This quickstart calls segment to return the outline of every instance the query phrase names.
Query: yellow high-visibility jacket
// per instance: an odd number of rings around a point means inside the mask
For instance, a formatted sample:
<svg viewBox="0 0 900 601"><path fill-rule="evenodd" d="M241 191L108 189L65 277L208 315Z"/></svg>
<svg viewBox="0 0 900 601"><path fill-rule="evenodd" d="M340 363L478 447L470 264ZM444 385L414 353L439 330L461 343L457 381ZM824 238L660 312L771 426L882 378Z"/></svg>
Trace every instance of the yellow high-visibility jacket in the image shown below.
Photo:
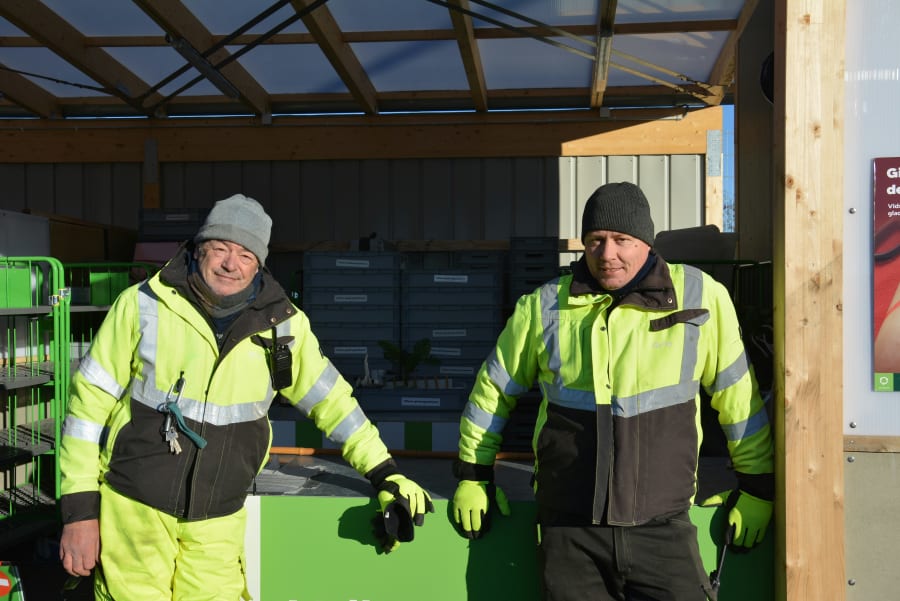
<svg viewBox="0 0 900 601"><path fill-rule="evenodd" d="M504 427L516 405L516 398L537 384L543 394L533 438L535 458L535 491L539 511L575 516L592 524L635 525L688 510L695 494L700 439L700 386L710 393L741 487L751 494L771 496L763 482L771 482L773 450L769 420L743 346L734 306L724 286L694 267L668 263L654 254L655 264L643 278L619 299L597 287L582 257L572 272L520 298L492 353L481 368L461 419L458 476L477 480L489 477Z"/></svg>
<svg viewBox="0 0 900 601"><path fill-rule="evenodd" d="M227 515L241 508L252 480L267 462L272 436L267 410L278 392L319 427L330 439L341 445L344 458L361 474L390 471L393 462L374 425L366 417L351 393L351 387L322 353L305 314L292 304L274 278L264 269L255 299L234 321L219 344L206 314L199 308L187 283L188 250L184 249L155 276L122 292L113 304L71 382L71 392L61 445L62 496L60 505L64 523L99 517L99 483L104 480L121 494L171 514L192 520ZM172 453L163 433L165 403L176 399L177 382L183 382L177 405L186 425L207 442L202 449L179 430L180 455ZM286 344L291 355L289 385L275 391L270 368L273 347Z"/></svg>

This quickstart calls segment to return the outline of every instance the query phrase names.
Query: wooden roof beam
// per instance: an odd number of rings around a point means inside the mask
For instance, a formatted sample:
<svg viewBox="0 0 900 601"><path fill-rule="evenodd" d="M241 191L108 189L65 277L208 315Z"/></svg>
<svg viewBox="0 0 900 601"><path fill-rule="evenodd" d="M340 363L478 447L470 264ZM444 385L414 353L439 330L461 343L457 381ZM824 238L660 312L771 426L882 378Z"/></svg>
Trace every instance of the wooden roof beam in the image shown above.
<svg viewBox="0 0 900 601"><path fill-rule="evenodd" d="M680 21L617 23L613 26L613 35L625 35L733 31L739 23L734 19ZM405 41L421 41L454 40L458 37L453 29L416 29L412 30L347 31L341 36L345 43ZM162 35L105 35L84 37L85 47L156 47L169 45ZM262 43L266 45L313 44L317 41L311 34L303 32L275 33ZM474 29L474 37L478 40L522 37L517 33L501 28L479 27ZM41 47L40 43L27 36L0 35L0 47ZM596 35L596 25L557 25L557 29L576 35L591 37ZM233 38L231 43L241 46L253 43L258 38L256 34L244 33ZM524 26L520 30L532 36L553 35L547 28ZM219 43L228 36L221 34L212 34L211 43Z"/></svg>
<svg viewBox="0 0 900 601"><path fill-rule="evenodd" d="M303 22L318 44L320 48L363 111L368 114L378 114L378 108L375 89L362 65L349 45L342 39L340 29L333 16L328 9L326 4L316 8L302 17ZM290 0L297 12L305 11L311 5L313 0Z"/></svg>
<svg viewBox="0 0 900 601"><path fill-rule="evenodd" d="M186 41L201 53L215 44L215 37L191 11L179 0L132 0L168 34ZM223 76L236 90L241 101L265 119L272 117L268 92L238 62L233 61L219 69ZM227 49L221 48L204 58L213 66L232 56Z"/></svg>
<svg viewBox="0 0 900 601"><path fill-rule="evenodd" d="M758 0L746 0L738 19L736 28L730 33L712 69L708 78L709 83L719 87L720 92L709 104L717 104L721 103L725 90L731 86L734 80L735 72L735 58L737 43L750 20L758 4Z"/></svg>
<svg viewBox="0 0 900 601"><path fill-rule="evenodd" d="M488 110L487 93L483 67L473 25L471 16L463 11L469 11L469 0L449 0L450 4L463 10L449 9L450 16L453 26L474 104L476 110L483 112Z"/></svg>
<svg viewBox="0 0 900 601"><path fill-rule="evenodd" d="M54 97L41 87L34 83L26 77L8 69L0 63L0 95L26 110L42 118L62 118L62 110Z"/></svg>
<svg viewBox="0 0 900 601"><path fill-rule="evenodd" d="M594 65L592 76L590 103L591 108L600 109L603 104L603 98L608 82L608 77L613 39L613 30L617 5L617 0L599 0L599 4Z"/></svg>
<svg viewBox="0 0 900 601"><path fill-rule="evenodd" d="M149 88L148 84L112 57L104 49L87 47L84 42L84 36L70 24L43 3L29 0L4 0L0 5L0 15L17 27L66 60L104 88L106 92L119 98L142 114L147 114L142 105L134 99Z"/></svg>

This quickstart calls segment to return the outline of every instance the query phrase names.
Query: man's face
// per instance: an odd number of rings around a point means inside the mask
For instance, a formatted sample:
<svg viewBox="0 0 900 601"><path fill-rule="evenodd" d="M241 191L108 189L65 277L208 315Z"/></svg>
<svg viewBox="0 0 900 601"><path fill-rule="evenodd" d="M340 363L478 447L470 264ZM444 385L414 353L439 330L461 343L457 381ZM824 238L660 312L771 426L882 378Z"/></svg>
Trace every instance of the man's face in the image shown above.
<svg viewBox="0 0 900 601"><path fill-rule="evenodd" d="M644 265L650 252L650 246L642 240L623 233L605 230L597 230L586 233L584 240L586 262L591 275L607 290L616 290L622 288L630 282Z"/></svg>
<svg viewBox="0 0 900 601"><path fill-rule="evenodd" d="M244 247L232 242L217 240L208 240L201 243L197 250L197 255L199 271L205 282L213 292L221 296L229 296L237 293L249 286L258 270L258 261L255 255Z"/></svg>

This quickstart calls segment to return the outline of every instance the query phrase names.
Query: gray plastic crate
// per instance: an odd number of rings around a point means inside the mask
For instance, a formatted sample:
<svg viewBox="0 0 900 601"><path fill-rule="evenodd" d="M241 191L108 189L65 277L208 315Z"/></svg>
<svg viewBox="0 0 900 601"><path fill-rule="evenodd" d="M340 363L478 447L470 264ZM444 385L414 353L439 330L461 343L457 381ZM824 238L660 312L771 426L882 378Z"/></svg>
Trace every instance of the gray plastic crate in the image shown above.
<svg viewBox="0 0 900 601"><path fill-rule="evenodd" d="M405 308L423 305L456 305L475 306L501 304L503 297L503 287L501 274L493 270L477 271L464 270L422 271L411 270L403 273L401 289L401 302Z"/></svg>
<svg viewBox="0 0 900 601"><path fill-rule="evenodd" d="M445 344L450 345L462 342L494 342L501 331L500 323L484 324L471 324L465 323L461 324L443 323L423 324L419 325L406 323L401 325L401 339L407 341L416 341L424 338L430 340L433 345Z"/></svg>
<svg viewBox="0 0 900 601"><path fill-rule="evenodd" d="M179 242L193 238L204 222L210 210L208 208L153 209L140 209L139 215L138 241L166 241Z"/></svg>
<svg viewBox="0 0 900 601"><path fill-rule="evenodd" d="M402 254L394 252L329 252L309 251L304 254L304 270L317 270L328 271L335 270L346 273L362 273L375 270L397 270L401 269Z"/></svg>
<svg viewBox="0 0 900 601"><path fill-rule="evenodd" d="M462 342L450 343L438 341L432 341L431 348L431 356L435 357L443 362L447 361L480 362L484 360L494 347L494 342Z"/></svg>
<svg viewBox="0 0 900 601"><path fill-rule="evenodd" d="M457 290L491 288L500 288L499 281L500 271L491 271L448 269L446 270L408 270L403 272L402 285L403 289L420 288L450 290Z"/></svg>
<svg viewBox="0 0 900 601"><path fill-rule="evenodd" d="M345 270L332 269L334 270L303 270L303 283L304 291L325 289L326 290L337 289L349 286L362 287L370 287L390 289L398 289L400 284L400 272L388 270L366 270L352 273Z"/></svg>
<svg viewBox="0 0 900 601"><path fill-rule="evenodd" d="M372 306L353 304L332 305L334 304L308 306L304 303L303 309L309 318L314 332L319 330L319 324L331 323L336 324L344 324L345 328L350 326L355 327L359 324L399 324L399 310L396 306L392 307L384 306Z"/></svg>
<svg viewBox="0 0 900 601"><path fill-rule="evenodd" d="M363 410L368 414L383 412L411 411L416 413L425 412L441 412L452 411L461 412L467 400L469 390L464 388L448 389L424 389L402 388L391 389L377 388L360 388L356 389L354 394Z"/></svg>
<svg viewBox="0 0 900 601"><path fill-rule="evenodd" d="M380 306L391 307L395 306L398 301L398 290L387 288L331 288L323 289L315 288L311 289L305 288L303 298L303 308L333 305L342 305L357 306L364 310L365 307L376 307Z"/></svg>
<svg viewBox="0 0 900 601"><path fill-rule="evenodd" d="M559 252L559 239L555 237L509 237L509 248L510 252L530 252L534 251L541 252Z"/></svg>
<svg viewBox="0 0 900 601"><path fill-rule="evenodd" d="M473 306L427 305L425 306L410 306L404 307L402 321L403 325L430 326L437 324L463 324L467 327L474 326L498 326L503 323L502 308L497 305Z"/></svg>
<svg viewBox="0 0 900 601"><path fill-rule="evenodd" d="M376 343L380 340L385 340L397 343L400 339L400 323L396 320L382 322L355 323L350 328L345 322L311 321L312 330L322 345L326 341L332 342L337 341L343 342L350 341L361 344L367 344Z"/></svg>
<svg viewBox="0 0 900 601"><path fill-rule="evenodd" d="M455 385L459 385L470 389L484 361L484 357L480 359L455 359L441 358L440 363L436 365L425 365L417 367L416 373L423 377L428 378L437 376L439 377L452 378Z"/></svg>
<svg viewBox="0 0 900 601"><path fill-rule="evenodd" d="M473 270L493 270L497 272L502 272L506 262L506 253L503 251L458 251L453 254L453 265L458 268Z"/></svg>

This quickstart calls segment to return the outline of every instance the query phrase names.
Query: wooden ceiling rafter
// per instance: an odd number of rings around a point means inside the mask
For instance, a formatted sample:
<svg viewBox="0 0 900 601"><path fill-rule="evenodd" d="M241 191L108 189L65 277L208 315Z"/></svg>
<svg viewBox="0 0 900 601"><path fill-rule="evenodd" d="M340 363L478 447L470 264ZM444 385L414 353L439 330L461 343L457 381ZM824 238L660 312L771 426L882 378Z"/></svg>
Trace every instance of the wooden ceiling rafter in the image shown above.
<svg viewBox="0 0 900 601"><path fill-rule="evenodd" d="M456 9L448 9L454 31L454 35L458 43L461 58L465 71L475 110L481 112L488 111L488 99L483 66L476 38L472 19L467 12L469 8L468 0L448 0Z"/></svg>
<svg viewBox="0 0 900 601"><path fill-rule="evenodd" d="M708 80L719 87L723 92L733 84L735 73L735 57L738 40L747 26L758 4L758 0L745 0L742 10L738 18L736 27L732 30L711 70ZM721 96L718 101L721 102Z"/></svg>
<svg viewBox="0 0 900 601"><path fill-rule="evenodd" d="M348 43L343 40L339 26L327 6L322 5L302 17L303 22L326 57L365 114L378 114L377 96L375 88L359 60ZM298 14L307 10L311 4L311 0L290 0Z"/></svg>
<svg viewBox="0 0 900 601"><path fill-rule="evenodd" d="M594 109L602 108L604 94L608 84L608 79L617 5L617 0L599 0L598 18L596 36L596 47L590 94L590 106Z"/></svg>
<svg viewBox="0 0 900 601"><path fill-rule="evenodd" d="M7 69L5 65L0 64L0 84L1 96L43 118L54 119L61 117L63 112L55 97L23 75Z"/></svg>
<svg viewBox="0 0 900 601"><path fill-rule="evenodd" d="M145 114L145 109L133 98L148 89L149 85L102 49L94 47L85 47L84 36L70 24L43 3L26 0L4 0L0 5L0 15L14 25L70 63L104 88L104 92L118 97L140 113Z"/></svg>
<svg viewBox="0 0 900 601"><path fill-rule="evenodd" d="M208 29L184 4L181 0L131 0L168 34L185 40L201 53L215 45L214 37ZM268 93L249 72L235 60L221 67L222 76L238 91L240 101L262 117L271 116L271 110ZM213 65L227 60L231 54L226 48L220 48L205 58Z"/></svg>
<svg viewBox="0 0 900 601"><path fill-rule="evenodd" d="M738 26L738 19L722 19L636 23L614 23L613 35L641 35L735 31ZM454 29L416 29L412 30L345 31L340 35L344 42L349 43L456 40ZM149 47L169 45L161 35L108 35L104 36L84 36L85 47ZM278 33L266 40L262 45L292 45L315 44L315 39L310 33ZM516 38L521 36L514 32L499 28L475 27L473 33L476 40ZM0 47L41 47L40 43L29 36L0 36ZM596 25L559 25L559 29L578 36L591 37L596 34ZM239 46L256 43L258 35L246 33L232 38L230 43ZM549 35L553 33L545 28L523 26L522 30L532 36ZM221 34L212 34L211 41L218 44L228 36Z"/></svg>

